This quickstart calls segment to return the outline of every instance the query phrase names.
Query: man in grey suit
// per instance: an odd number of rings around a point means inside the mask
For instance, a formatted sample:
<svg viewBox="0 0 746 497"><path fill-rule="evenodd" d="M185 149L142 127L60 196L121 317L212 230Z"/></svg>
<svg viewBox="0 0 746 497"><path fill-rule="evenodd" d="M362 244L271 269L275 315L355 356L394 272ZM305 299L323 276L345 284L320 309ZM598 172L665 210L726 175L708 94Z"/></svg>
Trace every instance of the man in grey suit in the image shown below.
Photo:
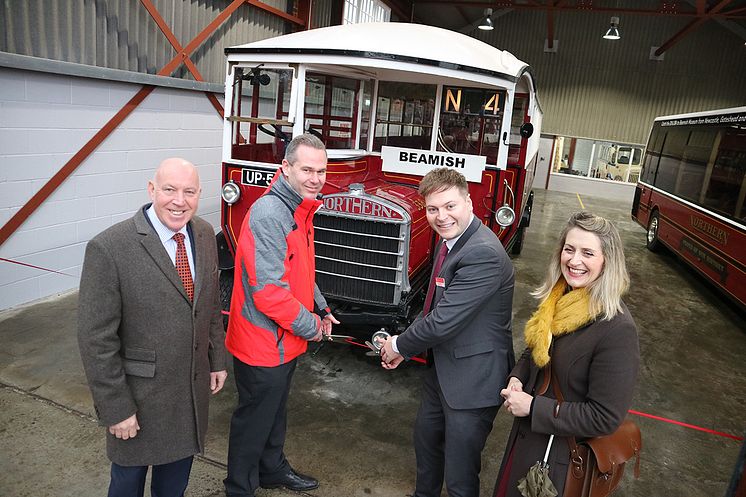
<svg viewBox="0 0 746 497"><path fill-rule="evenodd" d="M502 245L494 233L474 217L465 177L453 169L439 168L431 171L421 181L419 191L425 200L427 220L443 241L438 241L434 267L422 314L400 335L388 339L382 350L382 366L388 369L396 368L402 361L422 352L427 353L430 368L425 372L421 404L415 421L414 438L417 466L415 497L440 497L444 479L449 497L474 497L479 495L479 475L481 468L481 453L502 400L499 394L514 363L511 326L511 313L514 282L513 267Z"/></svg>
<svg viewBox="0 0 746 497"><path fill-rule="evenodd" d="M225 363L224 334L220 312L216 247L213 228L205 221L195 216L201 191L198 173L194 165L182 159L172 158L162 162L147 187L152 203L144 206L130 219L114 225L92 239L87 245L79 292L79 347L99 423L107 427L107 453L112 463L108 497L142 496L148 467L152 466L151 496L156 497L181 497L186 489L194 454L203 452L207 425L209 395L221 389L227 376Z"/></svg>

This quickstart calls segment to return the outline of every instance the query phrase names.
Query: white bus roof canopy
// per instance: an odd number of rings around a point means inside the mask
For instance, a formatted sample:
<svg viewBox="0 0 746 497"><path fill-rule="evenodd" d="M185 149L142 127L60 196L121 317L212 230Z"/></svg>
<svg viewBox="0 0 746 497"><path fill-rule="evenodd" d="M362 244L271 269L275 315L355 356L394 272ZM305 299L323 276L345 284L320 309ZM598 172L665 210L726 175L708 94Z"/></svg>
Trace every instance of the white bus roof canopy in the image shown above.
<svg viewBox="0 0 746 497"><path fill-rule="evenodd" d="M444 29L419 24L401 23L364 23L342 25L314 29L271 38L238 46L230 47L225 50L231 60L231 54L268 54L275 53L305 55L332 55L365 58L369 66L377 66L375 59L429 65L497 76L514 81L527 69L528 65L507 52L468 36Z"/></svg>

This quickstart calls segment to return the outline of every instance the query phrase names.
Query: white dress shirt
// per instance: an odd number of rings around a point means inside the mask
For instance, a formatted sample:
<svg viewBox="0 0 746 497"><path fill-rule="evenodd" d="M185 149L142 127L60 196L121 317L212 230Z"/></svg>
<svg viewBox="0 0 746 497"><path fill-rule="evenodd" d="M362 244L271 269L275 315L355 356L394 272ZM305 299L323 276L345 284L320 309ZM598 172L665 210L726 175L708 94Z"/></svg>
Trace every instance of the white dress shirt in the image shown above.
<svg viewBox="0 0 746 497"><path fill-rule="evenodd" d="M176 233L162 223L155 212L152 204L146 211L147 216L159 237L171 260L174 265L176 264L176 256L177 244L173 237ZM195 269L194 260L192 252L192 247L188 231L185 224L178 232L184 234L184 239L192 280L195 281Z"/></svg>

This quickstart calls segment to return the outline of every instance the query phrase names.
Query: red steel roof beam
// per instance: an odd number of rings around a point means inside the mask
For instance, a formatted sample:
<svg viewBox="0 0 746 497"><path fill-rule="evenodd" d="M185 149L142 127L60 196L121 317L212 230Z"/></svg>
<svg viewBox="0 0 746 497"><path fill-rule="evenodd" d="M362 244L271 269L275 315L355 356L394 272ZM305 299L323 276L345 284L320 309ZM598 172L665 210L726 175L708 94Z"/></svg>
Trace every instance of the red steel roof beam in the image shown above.
<svg viewBox="0 0 746 497"><path fill-rule="evenodd" d="M411 19L413 16L413 7L415 2L410 2L410 13L407 15L404 11L400 5L393 0L382 0L387 6L403 20ZM489 4L483 3L482 4L485 8L490 6ZM454 3L452 2L446 2L449 3ZM420 1L416 3L421 3Z"/></svg>
<svg viewBox="0 0 746 497"><path fill-rule="evenodd" d="M554 0L548 0L547 17L547 48L551 50L554 48L554 6Z"/></svg>
<svg viewBox="0 0 746 497"><path fill-rule="evenodd" d="M304 27L307 25L305 20L293 15L287 13L281 10L275 8L258 0L243 0L247 3L258 8L266 11L284 19L299 26Z"/></svg>
<svg viewBox="0 0 746 497"><path fill-rule="evenodd" d="M560 2L553 7L556 12L584 12L617 13L635 15L668 16L683 17L697 17L698 15L695 9L672 12L662 12L658 9L642 9L596 6L587 0L583 4L573 5L565 5L564 2ZM487 2L475 0L460 0L456 1L448 0L418 0L414 3L421 4L444 4L499 9L506 8L517 10L539 10L544 11L548 8L546 4L531 3L519 4L505 1ZM746 17L739 15L733 15L729 12L718 14L721 17Z"/></svg>
<svg viewBox="0 0 746 497"><path fill-rule="evenodd" d="M658 48L654 53L655 56L660 56L667 50L683 39L686 35L695 30L729 4L733 0L721 0L721 2L709 10L707 14L691 22Z"/></svg>
<svg viewBox="0 0 746 497"><path fill-rule="evenodd" d="M0 230L0 246L4 243L15 231L80 165L155 88L151 85L146 85L110 120L20 209L11 219L6 222ZM202 44L235 10L248 0L235 0L223 11L178 54L156 74L163 76L170 75L179 64L187 59L189 54Z"/></svg>
<svg viewBox="0 0 746 497"><path fill-rule="evenodd" d="M76 154L35 194L3 226L0 230L0 246L4 243L15 231L79 166L108 136L112 132L116 129L147 96L156 88L148 84L138 91L117 114L112 117Z"/></svg>
<svg viewBox="0 0 746 497"><path fill-rule="evenodd" d="M179 42L156 8L150 0L141 0L141 2L154 20L161 31L175 50L177 54L184 51ZM185 65L197 81L205 81L196 66L188 56L184 60ZM221 118L224 116L224 109L215 95L210 92L205 92L206 96L218 113Z"/></svg>
<svg viewBox="0 0 746 497"><path fill-rule="evenodd" d="M697 0L696 5L697 15L702 17L705 13L707 0Z"/></svg>
<svg viewBox="0 0 746 497"><path fill-rule="evenodd" d="M304 21L306 30L311 29L312 19L312 7L311 0L299 0L297 6L297 16Z"/></svg>

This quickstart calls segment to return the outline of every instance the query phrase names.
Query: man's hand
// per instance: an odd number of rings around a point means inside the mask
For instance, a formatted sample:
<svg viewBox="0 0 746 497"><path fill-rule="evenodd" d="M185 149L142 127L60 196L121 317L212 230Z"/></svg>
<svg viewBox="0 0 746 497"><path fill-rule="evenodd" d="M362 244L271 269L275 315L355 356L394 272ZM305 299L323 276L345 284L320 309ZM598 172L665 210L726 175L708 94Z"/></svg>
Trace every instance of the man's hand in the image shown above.
<svg viewBox="0 0 746 497"><path fill-rule="evenodd" d="M307 340L317 342L323 341L324 335L330 335L332 331L332 325L341 323L332 315L334 314L328 313L324 318L319 321L319 327L316 334L311 338Z"/></svg>
<svg viewBox="0 0 746 497"><path fill-rule="evenodd" d="M405 359L402 355L394 351L393 346L393 337L388 337L384 342L383 346L380 351L382 361L381 364L384 369L395 369Z"/></svg>
<svg viewBox="0 0 746 497"><path fill-rule="evenodd" d="M223 387L228 374L226 370L219 371L210 373L210 390L213 395L219 392Z"/></svg>
<svg viewBox="0 0 746 497"><path fill-rule="evenodd" d="M386 362L382 361L381 364L384 369L391 370L395 369L404 361L404 357L400 355L397 354L395 358L390 361L392 362Z"/></svg>
<svg viewBox="0 0 746 497"><path fill-rule="evenodd" d="M130 438L134 438L137 434L137 432L140 428L135 413L133 415L121 422L109 427L109 432L117 438L119 439L126 440Z"/></svg>
<svg viewBox="0 0 746 497"><path fill-rule="evenodd" d="M326 335L331 334L332 330L332 324L340 324L340 322L334 317L332 313L329 313L322 319L321 324L322 333Z"/></svg>

